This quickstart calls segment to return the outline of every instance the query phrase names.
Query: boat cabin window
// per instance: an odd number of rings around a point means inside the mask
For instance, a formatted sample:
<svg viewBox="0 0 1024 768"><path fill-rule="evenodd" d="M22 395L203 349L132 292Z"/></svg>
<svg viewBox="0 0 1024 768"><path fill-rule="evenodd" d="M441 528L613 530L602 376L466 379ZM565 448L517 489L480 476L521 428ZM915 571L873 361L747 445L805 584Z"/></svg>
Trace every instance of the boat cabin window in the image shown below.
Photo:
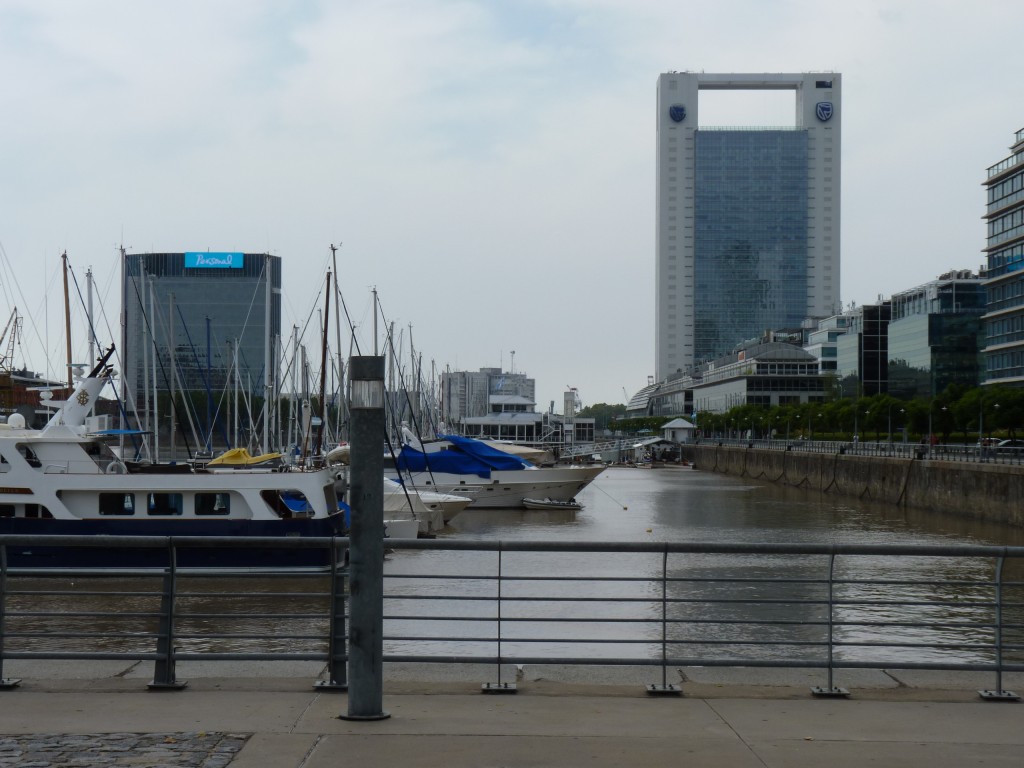
<svg viewBox="0 0 1024 768"><path fill-rule="evenodd" d="M315 512L303 493L297 490L261 490L261 497L275 513L279 517L283 519L295 517L312 517Z"/></svg>
<svg viewBox="0 0 1024 768"><path fill-rule="evenodd" d="M99 515L133 515L135 511L135 501L134 494L118 492L112 493L108 492L106 493L101 492L99 495Z"/></svg>
<svg viewBox="0 0 1024 768"><path fill-rule="evenodd" d="M230 515L230 494L226 493L196 493L195 498L195 513L198 516L215 515Z"/></svg>
<svg viewBox="0 0 1024 768"><path fill-rule="evenodd" d="M52 513L44 506L36 504L25 504L25 518L52 519Z"/></svg>
<svg viewBox="0 0 1024 768"><path fill-rule="evenodd" d="M6 458L2 455L0 455L0 472L9 472L11 468L10 464Z"/></svg>
<svg viewBox="0 0 1024 768"><path fill-rule="evenodd" d="M147 514L153 516L160 516L181 515L183 511L183 498L181 493L150 493L147 499Z"/></svg>
<svg viewBox="0 0 1024 768"><path fill-rule="evenodd" d="M15 517L15 509L14 505L6 504L2 504L0 507L0 518L11 518Z"/></svg>
<svg viewBox="0 0 1024 768"><path fill-rule="evenodd" d="M123 473L123 468L120 459L110 446L105 443L97 441L94 441L84 446L85 453L100 467L101 471ZM121 471L113 470L109 469L113 465L117 466Z"/></svg>
<svg viewBox="0 0 1024 768"><path fill-rule="evenodd" d="M41 463L33 450L28 446L24 444L18 444L17 449L19 452L25 459L30 466L35 467L41 467Z"/></svg>

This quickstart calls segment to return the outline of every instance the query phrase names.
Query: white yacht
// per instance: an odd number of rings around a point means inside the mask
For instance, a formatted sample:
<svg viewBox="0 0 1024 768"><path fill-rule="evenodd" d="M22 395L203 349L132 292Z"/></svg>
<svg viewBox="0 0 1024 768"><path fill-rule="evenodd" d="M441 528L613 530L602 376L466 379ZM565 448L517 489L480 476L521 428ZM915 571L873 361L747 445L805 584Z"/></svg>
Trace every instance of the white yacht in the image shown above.
<svg viewBox="0 0 1024 768"><path fill-rule="evenodd" d="M344 536L344 513L339 509L332 472L328 468L312 469L258 465L197 468L188 464L135 467L122 461L100 435L86 433L86 417L113 374L107 363L113 351L112 346L88 375L83 377L42 430L27 428L21 415L12 414L0 429L0 534L206 536ZM80 567L123 568L166 567L168 559L167 550L6 544L9 567ZM322 549L206 548L179 548L177 565L185 567L261 569L327 567L330 553Z"/></svg>

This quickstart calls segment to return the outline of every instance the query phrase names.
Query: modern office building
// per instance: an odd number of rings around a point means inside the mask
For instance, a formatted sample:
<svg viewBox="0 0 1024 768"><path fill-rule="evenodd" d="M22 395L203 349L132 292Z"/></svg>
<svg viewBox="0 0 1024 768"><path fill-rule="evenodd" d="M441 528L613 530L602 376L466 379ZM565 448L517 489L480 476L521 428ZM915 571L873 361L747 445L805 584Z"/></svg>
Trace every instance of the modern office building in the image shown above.
<svg viewBox="0 0 1024 768"><path fill-rule="evenodd" d="M806 342L802 346L818 360L820 373L834 373L838 367L837 359L838 339L847 332L849 317L844 314L836 314L818 321L813 329L809 329Z"/></svg>
<svg viewBox="0 0 1024 768"><path fill-rule="evenodd" d="M121 353L126 402L140 417L140 421L147 430L168 429L169 417L165 396L172 388L177 392L187 391L206 404L196 412L206 444L229 445L225 392L229 382L259 403L273 384L275 341L280 338L281 310L281 258L267 254L187 252L124 254L122 269L123 333Z"/></svg>
<svg viewBox="0 0 1024 768"><path fill-rule="evenodd" d="M988 169L986 178L987 202L985 217L987 224L987 310L983 318L985 325L985 384L1024 386L1024 128L1016 133L1010 156Z"/></svg>
<svg viewBox="0 0 1024 768"><path fill-rule="evenodd" d="M863 305L845 313L847 318L847 332L836 339L836 371L842 396L859 398L888 392L888 331L891 315L891 305L889 301L881 301L873 305Z"/></svg>
<svg viewBox="0 0 1024 768"><path fill-rule="evenodd" d="M986 295L984 279L968 270L958 270L941 275L938 279L917 287L891 295L891 317L888 328L888 393L902 399L929 398L944 391L951 384L962 384L968 387L977 387L982 372L983 323L981 318L985 311Z"/></svg>
<svg viewBox="0 0 1024 768"><path fill-rule="evenodd" d="M806 317L825 317L837 313L840 295L841 76L837 74L717 74L672 72L660 75L657 86L656 293L656 380L661 381L698 363L728 354L737 344L774 328L799 327ZM786 90L795 92L795 120L791 126L726 128L700 125L699 95L708 90Z"/></svg>

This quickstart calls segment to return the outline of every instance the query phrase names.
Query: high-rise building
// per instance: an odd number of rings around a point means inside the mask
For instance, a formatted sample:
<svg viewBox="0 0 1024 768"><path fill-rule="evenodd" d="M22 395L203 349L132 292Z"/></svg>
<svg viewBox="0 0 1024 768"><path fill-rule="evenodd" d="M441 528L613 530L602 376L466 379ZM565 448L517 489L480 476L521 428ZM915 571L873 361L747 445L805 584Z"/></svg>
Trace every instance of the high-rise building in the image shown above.
<svg viewBox="0 0 1024 768"><path fill-rule="evenodd" d="M1024 386L1024 128L1016 133L1010 156L988 169L985 184L987 191L986 219L987 223L987 310L983 318L985 325L985 383Z"/></svg>
<svg viewBox="0 0 1024 768"><path fill-rule="evenodd" d="M657 88L656 377L660 381L699 362L729 353L736 345L773 328L799 327L806 317L825 317L838 312L840 292L840 218L841 76L837 74L717 74L672 72L660 75ZM699 124L699 94L706 90L795 91L795 120L793 126L725 128Z"/></svg>
<svg viewBox="0 0 1024 768"><path fill-rule="evenodd" d="M169 420L167 393L173 388L177 393L190 392L206 445L231 445L234 441L228 436L227 390L243 390L249 403L260 403L274 381L274 341L280 337L281 313L281 257L264 254L189 252L171 253L124 254L122 267L123 339L121 347L124 384L129 407L138 412L144 427L153 432L168 430ZM245 421L258 421L258 414L242 414Z"/></svg>

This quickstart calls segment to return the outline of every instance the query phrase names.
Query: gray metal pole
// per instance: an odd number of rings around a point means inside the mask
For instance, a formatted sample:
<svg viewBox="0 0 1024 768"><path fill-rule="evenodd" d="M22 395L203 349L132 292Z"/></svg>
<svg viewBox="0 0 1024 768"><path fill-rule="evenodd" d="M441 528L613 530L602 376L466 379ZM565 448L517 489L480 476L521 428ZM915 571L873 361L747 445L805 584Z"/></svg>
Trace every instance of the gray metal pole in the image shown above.
<svg viewBox="0 0 1024 768"><path fill-rule="evenodd" d="M390 717L383 709L383 564L384 560L383 483L383 456L385 429L384 390L385 357L379 356L354 356L349 363L351 424L350 497L351 508L349 587L351 619L350 624L348 713L339 717L349 720L378 720Z"/></svg>

